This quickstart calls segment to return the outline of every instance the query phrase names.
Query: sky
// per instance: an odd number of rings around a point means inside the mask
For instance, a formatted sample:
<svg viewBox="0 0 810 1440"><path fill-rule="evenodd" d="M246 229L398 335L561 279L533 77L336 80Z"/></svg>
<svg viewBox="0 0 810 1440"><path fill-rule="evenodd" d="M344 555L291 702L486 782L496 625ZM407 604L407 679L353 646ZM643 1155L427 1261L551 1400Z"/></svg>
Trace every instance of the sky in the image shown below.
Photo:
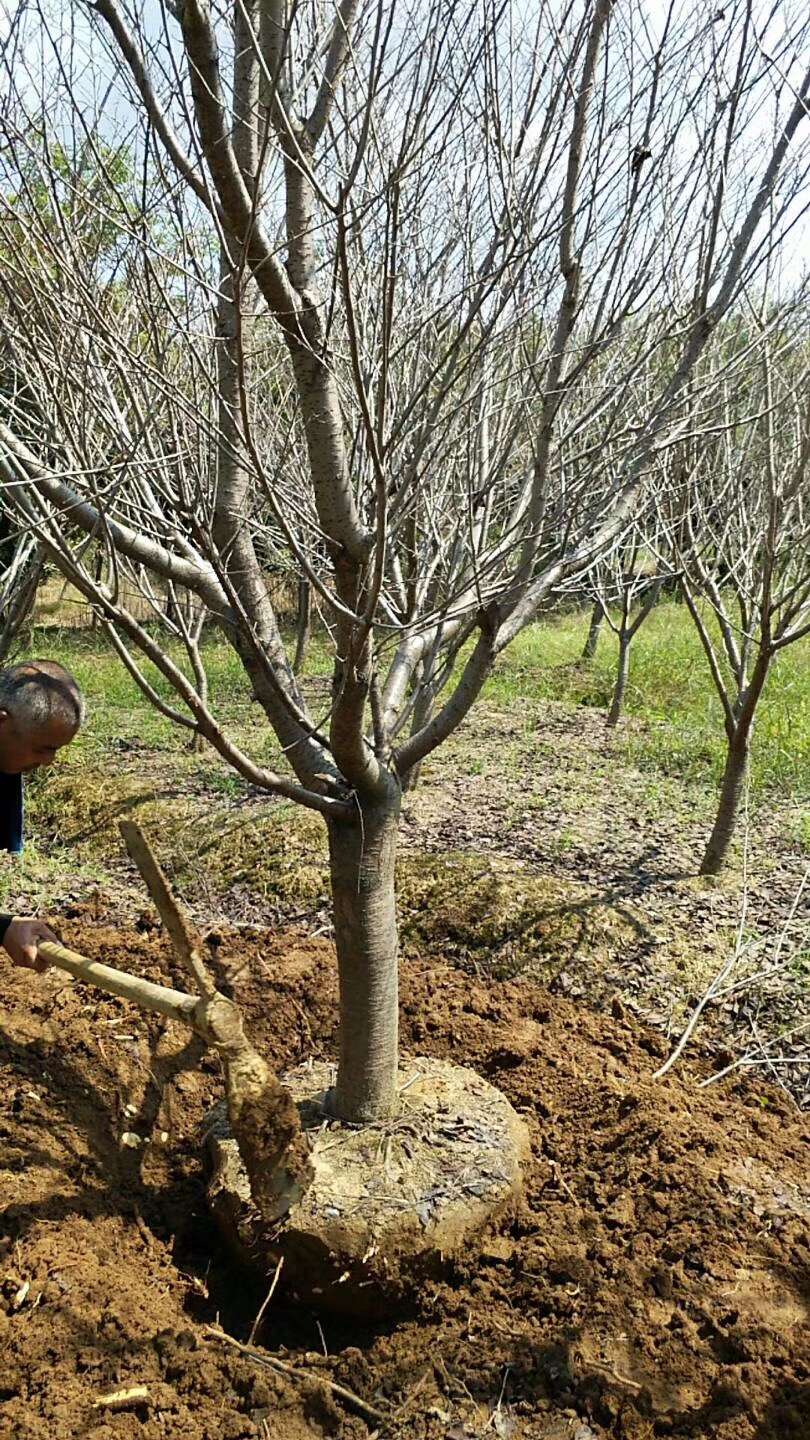
<svg viewBox="0 0 810 1440"><path fill-rule="evenodd" d="M53 107L57 87L54 81L59 65L73 72L76 103L82 122L92 128L96 125L114 141L126 136L137 149L141 129L128 93L117 78L114 65L83 0L36 0L25 4L24 30L14 23L19 10L13 0L0 0L0 51L7 63L13 58L15 84L24 101L33 108L44 91ZM801 0L781 0L772 4L757 0L753 8L753 26L763 67L768 65L781 90L783 108L790 100L804 57L793 55L784 45L784 32L802 12ZM643 24L653 39L662 33L668 11L662 0L620 0L616 7L617 23L634 13L636 28ZM792 284L804 274L808 261L808 243L797 227L784 244L781 262L782 283ZM763 164L774 140L774 104L763 104L749 126L748 149L759 151ZM164 25L160 0L134 0L132 8L149 39L158 40ZM533 0L516 0L512 13L514 25L533 25L541 12ZM174 43L162 49L164 65L181 64L177 23L170 19L167 26ZM428 0L410 0L407 6L400 0L402 14L423 20ZM385 123L394 137L398 122L396 97L391 96ZM730 43L717 61L731 75L735 48ZM738 0L725 5L728 19L720 25L734 23L735 11L743 11ZM68 108L63 106L60 114L53 113L55 126L67 125ZM810 144L806 135L796 143L803 152L806 170ZM690 127L685 125L680 141L686 158ZM685 16L692 7L681 2L674 7L674 14ZM553 0L553 12L565 9L564 0ZM533 125L539 131L544 120L540 113ZM802 207L798 201L793 213L797 217ZM52 35L45 40L45 22ZM531 128L526 144L530 145L533 135Z"/></svg>

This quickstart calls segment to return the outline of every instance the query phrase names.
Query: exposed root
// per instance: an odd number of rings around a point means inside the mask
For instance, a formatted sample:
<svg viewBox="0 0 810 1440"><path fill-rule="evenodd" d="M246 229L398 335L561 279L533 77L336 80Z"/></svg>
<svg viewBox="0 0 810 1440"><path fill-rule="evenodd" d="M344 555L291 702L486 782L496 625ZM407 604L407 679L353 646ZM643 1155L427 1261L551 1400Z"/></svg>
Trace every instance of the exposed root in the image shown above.
<svg viewBox="0 0 810 1440"><path fill-rule="evenodd" d="M277 1220L303 1195L313 1178L308 1145L301 1131L299 1112L289 1093L254 1049L245 1036L240 1012L235 1004L217 993L213 998L200 1006L210 1043L222 1059L226 1082L226 1095L232 1128L250 1181L253 1200L265 1220Z"/></svg>

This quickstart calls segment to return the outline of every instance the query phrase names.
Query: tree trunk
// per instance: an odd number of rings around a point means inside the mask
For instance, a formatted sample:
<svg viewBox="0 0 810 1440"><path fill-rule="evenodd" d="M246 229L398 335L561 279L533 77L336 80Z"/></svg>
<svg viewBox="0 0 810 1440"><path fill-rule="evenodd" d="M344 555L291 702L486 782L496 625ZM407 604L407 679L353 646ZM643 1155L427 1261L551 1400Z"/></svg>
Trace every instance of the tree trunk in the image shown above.
<svg viewBox="0 0 810 1440"><path fill-rule="evenodd" d="M101 581L103 573L104 561L104 554L103 547L99 547L96 556L94 566L94 578L97 584ZM98 610L94 609L92 612L90 625L91 631L95 633L100 628L101 616Z"/></svg>
<svg viewBox="0 0 810 1440"><path fill-rule="evenodd" d="M187 644L187 650L194 675L196 688L201 700L204 705L208 706L209 694L208 676L199 648L204 615L204 609L195 621L189 621L189 640ZM191 748L194 753L201 753L205 750L206 742L202 734L198 732L192 738Z"/></svg>
<svg viewBox="0 0 810 1440"><path fill-rule="evenodd" d="M301 577L298 582L298 597L296 631L296 647L293 665L293 674L299 675L303 667L308 649L311 627L311 583L307 578Z"/></svg>
<svg viewBox="0 0 810 1440"><path fill-rule="evenodd" d="M359 801L357 817L350 822L328 822L330 859L340 996L340 1047L338 1076L331 1107L338 1118L360 1124L389 1115L395 1107L398 1054L398 945L395 892L395 865L400 796L399 787L392 780L383 798Z"/></svg>
<svg viewBox="0 0 810 1440"><path fill-rule="evenodd" d="M618 723L622 710L629 671L630 637L622 634L619 640L619 651L617 675L611 705L606 723L610 727L615 727Z"/></svg>
<svg viewBox="0 0 810 1440"><path fill-rule="evenodd" d="M713 828L699 872L704 875L716 875L724 865L737 820L748 772L751 740L753 733L756 710L765 685L774 653L769 645L761 644L750 682L740 695L733 729L730 733L729 746L721 787L719 806Z"/></svg>
<svg viewBox="0 0 810 1440"><path fill-rule="evenodd" d="M604 619L604 611L601 601L597 599L593 603L588 633L581 657L581 661L587 661L592 659L596 653L599 637Z"/></svg>
<svg viewBox="0 0 810 1440"><path fill-rule="evenodd" d="M0 618L0 667L9 664L18 652L27 648L30 643L33 616L40 582L43 574L44 561L36 550L17 583L16 591Z"/></svg>
<svg viewBox="0 0 810 1440"><path fill-rule="evenodd" d="M411 728L411 734L417 734L429 720L433 711L434 699L433 687L424 679L414 707L414 713ZM410 768L403 780L403 792L411 792L416 788L419 781L422 765L420 760Z"/></svg>
<svg viewBox="0 0 810 1440"><path fill-rule="evenodd" d="M716 875L723 868L737 821L748 771L750 748L751 724L739 725L729 746L721 787L719 806L711 835L700 868L701 875Z"/></svg>

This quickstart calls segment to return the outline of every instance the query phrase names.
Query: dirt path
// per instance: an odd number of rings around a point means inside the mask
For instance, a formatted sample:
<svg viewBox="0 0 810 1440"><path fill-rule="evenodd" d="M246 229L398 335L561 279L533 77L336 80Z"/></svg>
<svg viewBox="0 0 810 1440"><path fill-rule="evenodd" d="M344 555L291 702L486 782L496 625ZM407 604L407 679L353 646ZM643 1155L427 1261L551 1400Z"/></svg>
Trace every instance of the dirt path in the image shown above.
<svg viewBox="0 0 810 1440"><path fill-rule="evenodd" d="M682 1440L805 1440L810 1431L810 1212L806 1126L778 1089L749 1089L742 1082L699 1091L693 1069L653 1083L664 1042L617 1001L607 1017L527 979L492 983L435 962L409 960L402 969L405 1048L470 1063L501 1087L528 1119L535 1143L524 1212L510 1230L421 1296L400 1323L371 1330L293 1310L279 1291L260 1339L266 1348L343 1383L392 1415L391 1433L413 1440L522 1440ZM316 1382L279 1377L205 1335L217 1318L236 1337L246 1338L266 1289L237 1274L219 1249L205 1211L199 1150L200 1124L220 1086L215 1067L170 1027L162 1029L54 974L38 981L2 966L0 977L0 1433L9 1439L301 1440L307 1436L365 1437L369 1428ZM223 933L218 948L220 965L251 1018L254 1036L278 1066L334 1051L335 965L329 943L293 933ZM64 938L84 952L157 978L174 977L173 963L156 933L122 934L86 919L64 924ZM99 1396L138 1385L148 1394L125 1410L93 1407Z"/></svg>

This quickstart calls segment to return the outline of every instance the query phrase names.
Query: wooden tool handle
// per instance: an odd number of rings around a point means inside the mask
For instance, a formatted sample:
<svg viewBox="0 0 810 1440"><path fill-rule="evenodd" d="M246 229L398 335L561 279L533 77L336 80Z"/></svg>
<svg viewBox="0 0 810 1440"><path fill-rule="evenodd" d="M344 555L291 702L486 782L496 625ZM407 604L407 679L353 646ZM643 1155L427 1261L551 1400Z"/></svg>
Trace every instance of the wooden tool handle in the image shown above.
<svg viewBox="0 0 810 1440"><path fill-rule="evenodd" d="M57 943L45 941L38 944L38 954L50 964L70 974L76 979L96 986L106 992L131 1001L143 1008L196 1028L198 997L163 986L89 959Z"/></svg>

